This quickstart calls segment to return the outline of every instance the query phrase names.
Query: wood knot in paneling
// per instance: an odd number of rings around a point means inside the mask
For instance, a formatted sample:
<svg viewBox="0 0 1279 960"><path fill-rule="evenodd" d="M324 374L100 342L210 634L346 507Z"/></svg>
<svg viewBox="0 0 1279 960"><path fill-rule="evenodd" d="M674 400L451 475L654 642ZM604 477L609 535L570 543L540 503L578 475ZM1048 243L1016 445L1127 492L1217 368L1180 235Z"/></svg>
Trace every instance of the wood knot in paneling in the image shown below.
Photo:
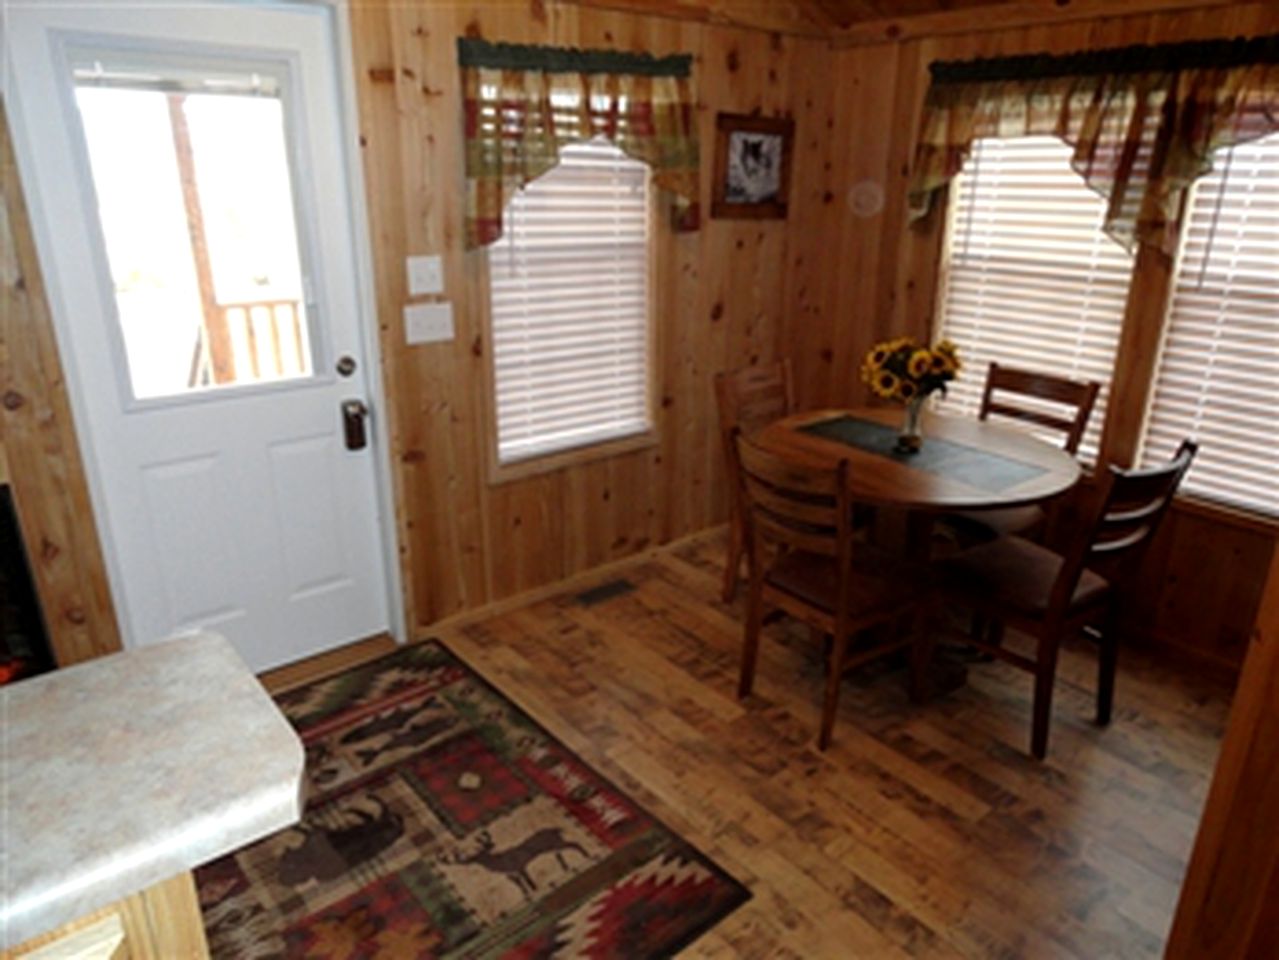
<svg viewBox="0 0 1279 960"><path fill-rule="evenodd" d="M87 616L82 608L78 606L70 606L65 609L64 614L65 619L70 623L79 626L85 624L87 620Z"/></svg>
<svg viewBox="0 0 1279 960"><path fill-rule="evenodd" d="M13 390L5 391L3 398L3 405L6 410L15 411L22 407L26 401L23 395Z"/></svg>
<svg viewBox="0 0 1279 960"><path fill-rule="evenodd" d="M393 67L371 67L368 71L368 75L371 82L375 84L393 84L395 81L395 72Z"/></svg>

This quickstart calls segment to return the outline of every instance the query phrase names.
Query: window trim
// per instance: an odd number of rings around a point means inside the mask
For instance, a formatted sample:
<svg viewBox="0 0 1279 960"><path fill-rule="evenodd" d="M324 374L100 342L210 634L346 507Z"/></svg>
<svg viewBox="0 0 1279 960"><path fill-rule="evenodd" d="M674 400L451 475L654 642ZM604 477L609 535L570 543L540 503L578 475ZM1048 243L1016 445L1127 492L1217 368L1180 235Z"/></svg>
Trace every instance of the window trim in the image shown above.
<svg viewBox="0 0 1279 960"><path fill-rule="evenodd" d="M648 428L639 432L536 455L506 463L501 462L498 450L498 423L490 267L490 246L478 251L480 264L477 279L481 337L478 347L483 353L482 368L486 478L489 487L496 487L529 478L656 447L660 442L657 375L662 341L657 321L657 253L669 234L667 218L660 216L659 188L653 183L651 168L646 167L648 180L648 241L645 266L646 290L646 339L645 400Z"/></svg>

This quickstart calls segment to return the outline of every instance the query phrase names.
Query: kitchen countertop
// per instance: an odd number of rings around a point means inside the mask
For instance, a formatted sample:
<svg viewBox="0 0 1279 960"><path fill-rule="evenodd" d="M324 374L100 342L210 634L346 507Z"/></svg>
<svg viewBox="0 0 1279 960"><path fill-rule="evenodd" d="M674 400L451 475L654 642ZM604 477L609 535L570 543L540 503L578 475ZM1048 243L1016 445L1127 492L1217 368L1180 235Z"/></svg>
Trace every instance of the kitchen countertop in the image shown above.
<svg viewBox="0 0 1279 960"><path fill-rule="evenodd" d="M251 672L223 637L205 632L83 663L0 689L0 948L14 945L297 822L301 813L304 754L301 742Z"/></svg>

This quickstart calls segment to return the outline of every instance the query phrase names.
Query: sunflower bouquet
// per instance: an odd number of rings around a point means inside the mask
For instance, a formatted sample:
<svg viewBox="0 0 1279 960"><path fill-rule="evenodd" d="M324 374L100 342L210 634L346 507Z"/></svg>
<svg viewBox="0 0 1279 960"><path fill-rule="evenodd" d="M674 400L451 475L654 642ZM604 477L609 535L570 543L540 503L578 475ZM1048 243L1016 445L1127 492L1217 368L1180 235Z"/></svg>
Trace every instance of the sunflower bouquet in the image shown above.
<svg viewBox="0 0 1279 960"><path fill-rule="evenodd" d="M876 345L867 355L862 367L862 379L878 397L900 401L906 408L906 417L895 449L902 453L916 453L922 448L920 424L924 398L935 391L945 393L946 385L955 378L961 368L957 350L952 342L944 339L931 348L920 346L913 338L903 337Z"/></svg>
<svg viewBox="0 0 1279 960"><path fill-rule="evenodd" d="M955 378L961 367L956 347L951 341L943 340L931 348L919 346L913 338L905 337L878 344L869 351L862 366L862 379L877 396L906 403L921 400L937 390L945 394L946 384Z"/></svg>

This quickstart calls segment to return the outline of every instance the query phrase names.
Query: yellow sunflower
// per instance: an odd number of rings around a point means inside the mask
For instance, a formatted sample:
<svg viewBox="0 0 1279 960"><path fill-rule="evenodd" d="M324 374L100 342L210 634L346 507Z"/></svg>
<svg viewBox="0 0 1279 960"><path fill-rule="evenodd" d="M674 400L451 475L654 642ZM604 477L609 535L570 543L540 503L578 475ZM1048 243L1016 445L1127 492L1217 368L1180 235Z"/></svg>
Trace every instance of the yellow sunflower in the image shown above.
<svg viewBox="0 0 1279 960"><path fill-rule="evenodd" d="M932 356L928 350L922 349L918 349L913 352L910 357L907 364L907 370L911 377L918 379L926 375L930 368L932 360Z"/></svg>
<svg viewBox="0 0 1279 960"><path fill-rule="evenodd" d="M894 396L899 384L899 378L891 372L886 370L881 370L877 374L872 386L877 394L882 397L888 399Z"/></svg>
<svg viewBox="0 0 1279 960"><path fill-rule="evenodd" d="M915 383L909 380L901 380L896 389L896 399L906 402L914 398L918 392Z"/></svg>

